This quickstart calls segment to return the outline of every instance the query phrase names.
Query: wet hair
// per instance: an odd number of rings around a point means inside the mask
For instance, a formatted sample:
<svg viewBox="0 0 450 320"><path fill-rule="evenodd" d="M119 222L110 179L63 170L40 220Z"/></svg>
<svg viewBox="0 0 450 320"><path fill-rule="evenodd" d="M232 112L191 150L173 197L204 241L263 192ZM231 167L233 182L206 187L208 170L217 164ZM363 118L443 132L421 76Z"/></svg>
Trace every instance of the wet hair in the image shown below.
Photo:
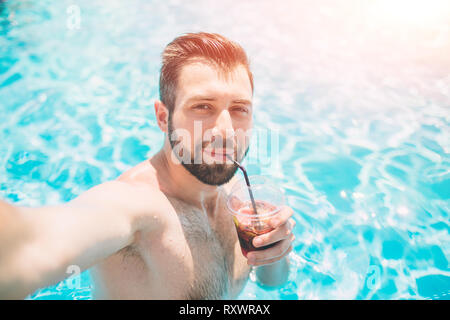
<svg viewBox="0 0 450 320"><path fill-rule="evenodd" d="M160 99L168 109L170 115L175 108L176 92L179 74L183 66L193 62L199 61L210 64L225 74L230 72L237 66L242 65L247 71L253 93L253 76L250 70L250 65L249 60L245 52L241 46L219 34L213 33L197 32L199 33L187 33L176 38L166 46L162 54L162 66L160 71L159 86L159 91Z"/></svg>

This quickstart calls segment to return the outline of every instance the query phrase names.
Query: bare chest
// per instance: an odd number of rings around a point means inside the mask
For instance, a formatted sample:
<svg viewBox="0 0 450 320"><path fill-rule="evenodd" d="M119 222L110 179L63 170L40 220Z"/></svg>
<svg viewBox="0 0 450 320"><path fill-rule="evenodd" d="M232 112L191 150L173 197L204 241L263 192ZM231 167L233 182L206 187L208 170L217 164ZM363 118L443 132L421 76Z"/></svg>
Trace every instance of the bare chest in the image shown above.
<svg viewBox="0 0 450 320"><path fill-rule="evenodd" d="M241 289L247 280L249 269L241 253L233 222L224 205L224 201L218 201L214 209L209 208L197 209L179 200L167 197L177 215L167 215L167 227L156 236L148 237L143 236L134 252L124 252L113 256L105 262L101 271L103 279L110 281L107 289L108 293L121 291L120 298L129 297L135 299L145 298L152 299L214 299L233 298ZM117 280L120 273L121 280Z"/></svg>
<svg viewBox="0 0 450 320"><path fill-rule="evenodd" d="M178 243L183 243L182 254L184 258L181 262L185 268L184 272L189 280L184 290L186 299L216 299L227 298L230 290L233 284L233 268L235 263L234 248L236 242L234 237L232 221L219 203L217 207L199 209L195 208L175 199L169 199L178 214L178 219L177 223L180 230L174 230L180 237ZM207 212L213 210L215 212Z"/></svg>

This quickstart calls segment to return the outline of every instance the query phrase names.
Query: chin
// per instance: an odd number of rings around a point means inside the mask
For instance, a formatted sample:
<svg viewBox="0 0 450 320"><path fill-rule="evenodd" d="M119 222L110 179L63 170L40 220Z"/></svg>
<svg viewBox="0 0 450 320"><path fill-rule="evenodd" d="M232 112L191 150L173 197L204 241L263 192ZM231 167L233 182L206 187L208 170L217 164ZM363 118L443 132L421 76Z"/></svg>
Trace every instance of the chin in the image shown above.
<svg viewBox="0 0 450 320"><path fill-rule="evenodd" d="M225 184L231 180L235 174L238 168L236 165L220 165L212 164L214 165L196 164L182 164L196 179L205 184L213 186L219 186Z"/></svg>

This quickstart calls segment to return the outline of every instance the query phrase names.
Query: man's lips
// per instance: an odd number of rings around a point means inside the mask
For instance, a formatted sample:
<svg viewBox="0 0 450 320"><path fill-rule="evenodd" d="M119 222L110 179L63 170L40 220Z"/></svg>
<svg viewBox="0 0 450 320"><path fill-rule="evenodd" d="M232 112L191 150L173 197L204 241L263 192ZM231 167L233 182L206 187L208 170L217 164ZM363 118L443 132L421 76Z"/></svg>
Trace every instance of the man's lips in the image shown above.
<svg viewBox="0 0 450 320"><path fill-rule="evenodd" d="M209 156L214 158L218 158L222 159L222 160L227 158L227 155L233 157L234 153L234 150L230 149L205 149L204 152Z"/></svg>
<svg viewBox="0 0 450 320"><path fill-rule="evenodd" d="M204 151L211 154L224 155L232 155L234 152L234 150L230 149L205 149Z"/></svg>

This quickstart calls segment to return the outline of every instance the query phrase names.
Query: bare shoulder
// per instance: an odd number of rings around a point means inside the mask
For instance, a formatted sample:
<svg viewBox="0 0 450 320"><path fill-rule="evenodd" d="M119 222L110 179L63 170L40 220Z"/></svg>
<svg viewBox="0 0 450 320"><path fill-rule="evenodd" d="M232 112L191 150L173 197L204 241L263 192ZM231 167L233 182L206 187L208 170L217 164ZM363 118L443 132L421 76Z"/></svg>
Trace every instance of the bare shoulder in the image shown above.
<svg viewBox="0 0 450 320"><path fill-rule="evenodd" d="M114 182L125 185L129 192L134 193L130 199L138 201L144 205L149 205L152 207L154 214L166 214L174 210L165 193L163 191L163 187L161 186L161 182L158 178L157 169L154 167L150 160L143 161L134 167L126 171L117 178Z"/></svg>
<svg viewBox="0 0 450 320"><path fill-rule="evenodd" d="M89 189L73 200L72 199L71 203L80 205L84 204L86 205L113 206L117 208L123 205L128 207L133 206L143 205L147 203L152 203L153 199L158 197L159 190L153 186L117 180L112 180L104 182Z"/></svg>
<svg viewBox="0 0 450 320"><path fill-rule="evenodd" d="M120 210L130 212L136 215L143 216L153 215L156 217L166 212L171 209L170 203L155 181L156 177L154 168L142 162L124 173L114 180L107 181L91 188L70 202L76 205L88 205L105 207L115 211Z"/></svg>
<svg viewBox="0 0 450 320"><path fill-rule="evenodd" d="M131 184L138 184L142 183L144 185L152 185L158 188L157 169L154 167L149 159L142 162L122 173L116 180L119 181Z"/></svg>

